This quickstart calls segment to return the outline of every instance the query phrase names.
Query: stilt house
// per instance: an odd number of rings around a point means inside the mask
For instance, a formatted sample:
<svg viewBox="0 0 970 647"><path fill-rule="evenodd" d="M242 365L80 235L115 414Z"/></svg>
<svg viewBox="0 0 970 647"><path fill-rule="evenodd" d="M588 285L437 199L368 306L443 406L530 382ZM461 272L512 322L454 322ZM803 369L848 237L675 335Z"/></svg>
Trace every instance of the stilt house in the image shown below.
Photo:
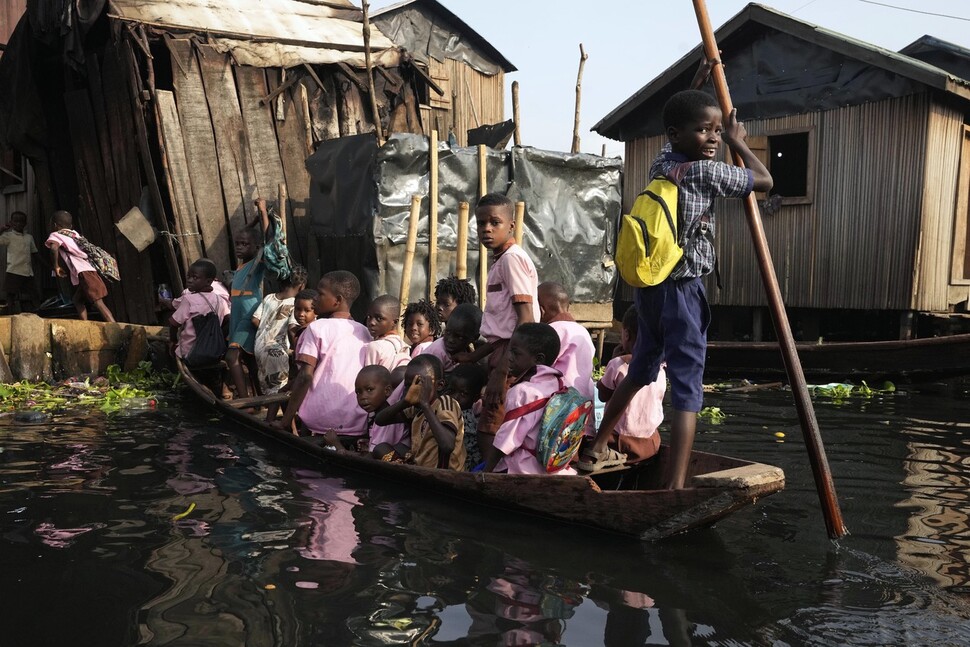
<svg viewBox="0 0 970 647"><path fill-rule="evenodd" d="M717 30L716 35L735 107L747 130L749 146L765 161L775 180L770 196L760 196L765 227L777 275L797 333L803 339L877 336L888 338L913 334L913 321L931 322L936 314L951 321L966 313L970 291L970 230L967 216L970 196L970 100L970 54L964 48L926 37L897 53L807 23L758 4L750 4ZM625 210L648 182L649 165L666 141L661 120L662 105L672 93L687 88L703 54L699 46L643 87L594 126L596 133L625 142ZM760 336L760 319L766 300L740 200L717 204L717 247L724 289L709 286L709 299L716 312L712 332L726 339Z"/></svg>
<svg viewBox="0 0 970 647"><path fill-rule="evenodd" d="M259 196L275 201L284 186L288 243L295 260L314 270L320 263L307 215L310 181L304 162L320 141L374 131L375 120L365 75L362 12L348 0L236 0L221 7L207 0L148 2L141 0L38 0L27 7L0 61L0 143L28 158L37 175L41 213L64 208L74 213L77 229L118 258L123 282L110 287L109 304L120 321L155 322L154 286L163 281L181 289L180 273L196 258L208 256L222 269L236 266L231 237L254 218L253 200ZM402 63L400 49L373 26L370 37L375 73L377 112L384 133L422 133L413 68ZM113 224L137 205L163 237L140 254Z"/></svg>

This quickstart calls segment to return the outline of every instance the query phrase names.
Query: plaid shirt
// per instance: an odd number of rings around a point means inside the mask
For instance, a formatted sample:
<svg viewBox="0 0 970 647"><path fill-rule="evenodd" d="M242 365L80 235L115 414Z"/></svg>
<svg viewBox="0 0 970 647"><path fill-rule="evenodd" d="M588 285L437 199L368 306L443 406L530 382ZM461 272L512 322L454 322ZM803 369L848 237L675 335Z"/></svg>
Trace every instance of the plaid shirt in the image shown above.
<svg viewBox="0 0 970 647"><path fill-rule="evenodd" d="M715 264L715 252L711 240L715 234L715 222L713 208L714 199L719 196L741 198L749 194L753 187L754 177L750 170L710 160L691 161L681 154L672 152L668 142L650 167L650 177L665 176L678 185L678 221L681 245L684 249L684 256L671 273L670 279L686 279L700 277L712 272Z"/></svg>

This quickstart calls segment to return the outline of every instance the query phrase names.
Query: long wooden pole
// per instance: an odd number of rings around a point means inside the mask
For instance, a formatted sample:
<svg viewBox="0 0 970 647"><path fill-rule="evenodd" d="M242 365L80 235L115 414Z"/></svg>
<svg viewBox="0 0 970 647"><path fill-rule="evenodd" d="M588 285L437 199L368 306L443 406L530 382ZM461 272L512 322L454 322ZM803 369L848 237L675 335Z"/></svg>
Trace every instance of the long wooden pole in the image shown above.
<svg viewBox="0 0 970 647"><path fill-rule="evenodd" d="M412 195L408 226L408 230L399 296L401 308L405 308L409 299L411 278L416 247L417 232L420 215L421 195ZM399 333L403 328L403 322L399 322Z"/></svg>
<svg viewBox="0 0 970 647"><path fill-rule="evenodd" d="M521 146L521 131L520 126L521 122L519 100L519 82L514 80L511 86L512 98L513 120L514 129L513 134L513 140L514 146Z"/></svg>
<svg viewBox="0 0 970 647"><path fill-rule="evenodd" d="M383 145L384 137L380 117L375 89L374 75L371 57L369 12L369 8L367 0L362 0L363 24L363 38L365 58L365 63L368 85L370 105L375 127L375 131L379 147Z"/></svg>
<svg viewBox="0 0 970 647"><path fill-rule="evenodd" d="M752 191L746 198L744 202L748 225L752 237L783 359L792 389L820 500L829 537L835 539L842 537L848 532L843 520L815 414L788 320L767 242L755 195ZM696 15L703 42L705 54L708 60L719 60L719 51L704 0L693 0ZM712 70L712 77L717 97L724 115L729 115L733 108L722 64L718 63ZM734 153L735 165L743 166L742 159Z"/></svg>
<svg viewBox="0 0 970 647"><path fill-rule="evenodd" d="M515 231L514 235L516 244L521 246L524 238L524 226L525 204L522 200L515 203L515 219L514 221Z"/></svg>
<svg viewBox="0 0 970 647"><path fill-rule="evenodd" d="M588 56L585 51L582 43L580 43L580 59L575 90L576 94L573 135L571 149L571 154L576 154L580 152L580 137L579 133L580 121L581 95L581 85L584 68Z"/></svg>
<svg viewBox="0 0 970 647"><path fill-rule="evenodd" d="M487 250L484 245L480 242L479 247L479 273L478 277L479 297L479 307L483 310L485 309L486 301L487 263ZM487 171L486 167L487 159L486 145L478 145L478 151L479 173L479 199L487 193Z"/></svg>
<svg viewBox="0 0 970 647"><path fill-rule="evenodd" d="M457 232L456 255L456 276L460 279L465 279L467 275L468 236L469 230L469 203L463 201L459 203Z"/></svg>
<svg viewBox="0 0 970 647"><path fill-rule="evenodd" d="M437 130L431 130L429 142L429 174L430 178L429 187L429 240L428 275L429 285L428 292L429 298L433 298L435 285L437 280L438 248L437 240L438 236L438 135Z"/></svg>

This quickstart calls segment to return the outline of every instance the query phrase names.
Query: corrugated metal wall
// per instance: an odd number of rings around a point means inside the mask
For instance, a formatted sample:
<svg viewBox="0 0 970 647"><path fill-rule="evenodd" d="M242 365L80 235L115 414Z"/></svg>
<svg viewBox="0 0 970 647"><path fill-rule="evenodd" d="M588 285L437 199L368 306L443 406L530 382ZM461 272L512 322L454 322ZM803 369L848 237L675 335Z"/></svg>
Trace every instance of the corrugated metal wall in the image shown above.
<svg viewBox="0 0 970 647"><path fill-rule="evenodd" d="M446 91L447 99L436 94L433 90L429 90L431 109L421 106L422 120L426 135L430 135L431 130L437 129L441 140L447 138L450 125L454 132L460 146L467 146L467 131L483 125L504 122L504 73L488 76L461 62L448 59L441 63L431 59L429 74Z"/></svg>
<svg viewBox="0 0 970 647"><path fill-rule="evenodd" d="M914 281L913 308L922 311L945 311L948 306L948 287L951 275L954 223L960 160L963 141L963 113L949 106L933 104L929 112L925 159L926 160L921 233L918 246L917 274Z"/></svg>
<svg viewBox="0 0 970 647"><path fill-rule="evenodd" d="M760 121L744 122L751 137L788 129L811 128L815 139L815 190L813 204L783 206L773 215L763 215L765 229L783 296L790 307L906 310L914 305L914 272L921 220L926 222L924 248L933 243L932 253L943 258L926 269L918 308L928 310L945 309L947 268L940 270L950 257L948 244L941 235L952 222L962 115L933 106L934 117L930 120L931 102L927 94L919 94L876 103ZM717 246L724 289L708 291L711 304L737 306L765 306L764 292L741 201L719 201ZM627 142L624 206L627 210L646 182L650 162L666 140L659 136ZM924 157L932 162L926 187L924 208ZM928 121L932 130L928 141Z"/></svg>

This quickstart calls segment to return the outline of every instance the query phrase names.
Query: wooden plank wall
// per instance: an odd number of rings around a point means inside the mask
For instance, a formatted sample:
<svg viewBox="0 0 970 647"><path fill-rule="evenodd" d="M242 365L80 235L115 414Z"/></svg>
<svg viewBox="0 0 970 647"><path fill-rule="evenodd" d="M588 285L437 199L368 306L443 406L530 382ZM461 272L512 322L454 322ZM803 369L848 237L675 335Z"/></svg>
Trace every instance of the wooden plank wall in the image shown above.
<svg viewBox="0 0 970 647"><path fill-rule="evenodd" d="M231 269L233 265L222 183L209 109L198 60L192 42L187 39L168 39L175 96L185 149L185 157L191 184L190 189L195 201L194 210L198 225L193 231L200 231L205 256L212 260L220 270Z"/></svg>
<svg viewBox="0 0 970 647"><path fill-rule="evenodd" d="M488 76L459 61L447 60L442 63L430 58L429 73L433 78L448 79L443 88L451 94L447 102L430 89L431 109L421 107L424 120L424 134L430 136L431 129L437 129L441 140L445 140L452 127L460 146L467 146L467 131L482 125L504 122L504 73Z"/></svg>
<svg viewBox="0 0 970 647"><path fill-rule="evenodd" d="M922 94L837 110L765 120L744 121L749 134L755 136L786 129L812 128L815 144L815 198L812 204L783 206L773 215L763 215L766 233L785 303L792 307L907 310L911 307L918 235L923 199L923 157L926 151L929 96ZM731 306L761 306L767 304L741 202L720 199L716 206L718 232L716 240L724 289L710 288L708 295L711 304ZM666 140L661 136L628 141L625 154L624 209L628 211L635 197L647 183L650 163Z"/></svg>
<svg viewBox="0 0 970 647"><path fill-rule="evenodd" d="M949 287L951 275L958 181L960 176L960 160L963 143L963 113L955 108L934 102L930 105L925 146L925 166L922 207L922 220L919 235L917 271L914 277L912 308L921 311L947 311L949 304Z"/></svg>

